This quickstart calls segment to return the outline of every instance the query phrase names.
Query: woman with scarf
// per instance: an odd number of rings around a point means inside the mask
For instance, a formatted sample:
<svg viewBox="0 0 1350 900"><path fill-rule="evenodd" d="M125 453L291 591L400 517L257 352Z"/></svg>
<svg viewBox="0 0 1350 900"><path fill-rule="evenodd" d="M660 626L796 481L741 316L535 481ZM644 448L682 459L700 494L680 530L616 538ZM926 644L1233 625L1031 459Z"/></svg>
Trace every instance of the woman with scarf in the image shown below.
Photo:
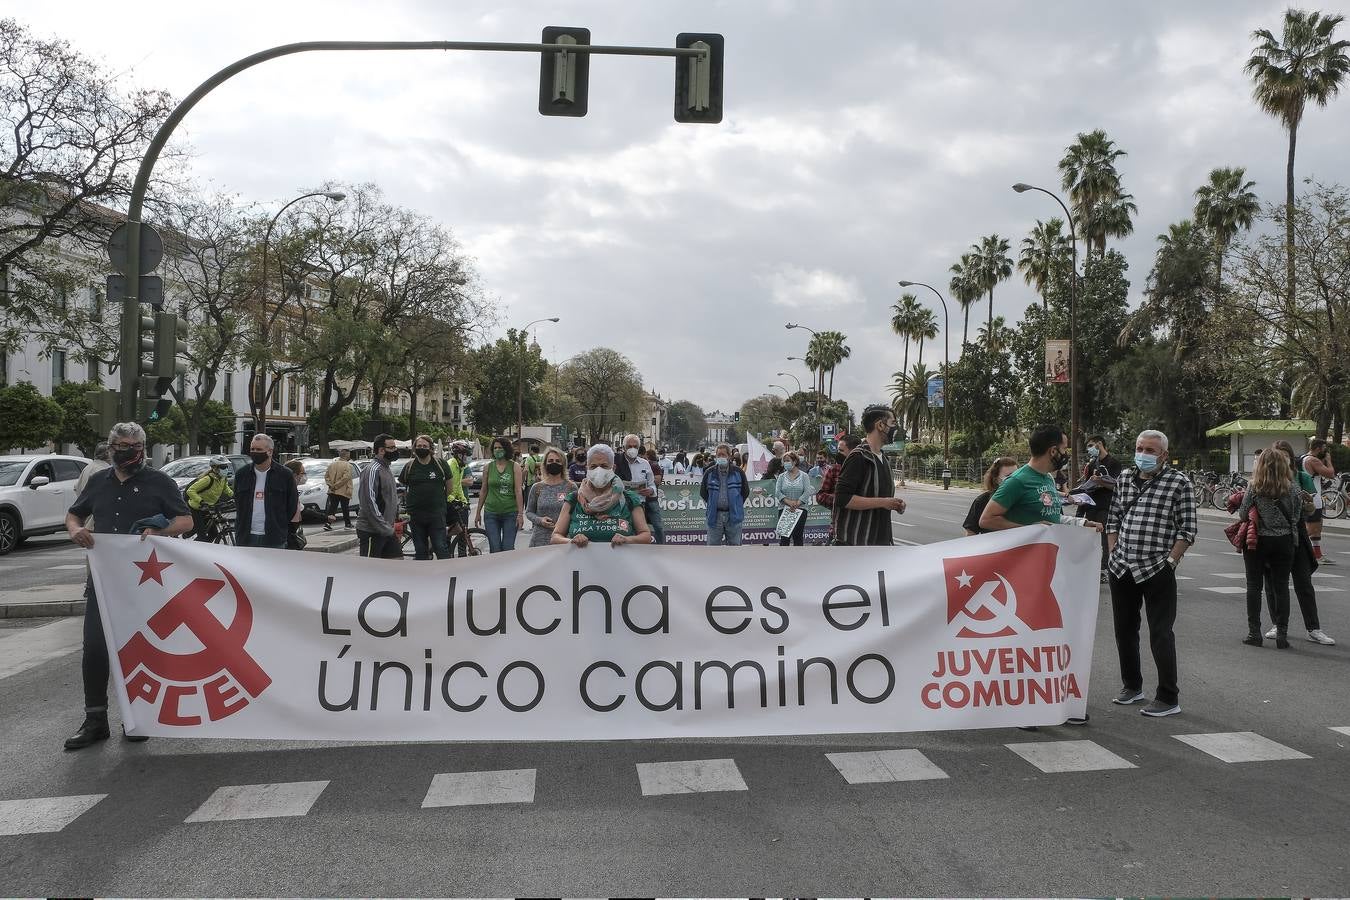
<svg viewBox="0 0 1350 900"><path fill-rule="evenodd" d="M632 543L647 544L652 542L643 507L643 498L624 487L622 480L617 478L614 471L615 459L613 448L602 443L588 449L586 456L587 473L585 481L564 499L551 540L555 544L571 543L582 548L591 542L605 542L617 545Z"/></svg>

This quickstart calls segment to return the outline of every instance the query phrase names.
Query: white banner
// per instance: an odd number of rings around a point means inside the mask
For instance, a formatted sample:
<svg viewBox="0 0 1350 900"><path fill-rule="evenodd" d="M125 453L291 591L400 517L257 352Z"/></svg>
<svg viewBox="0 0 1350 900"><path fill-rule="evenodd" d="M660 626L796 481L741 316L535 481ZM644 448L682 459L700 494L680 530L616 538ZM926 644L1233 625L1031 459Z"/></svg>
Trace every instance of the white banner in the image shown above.
<svg viewBox="0 0 1350 900"><path fill-rule="evenodd" d="M747 445L747 461L746 468L752 479L762 479L773 457L771 452L752 434L747 433L746 437Z"/></svg>
<svg viewBox="0 0 1350 900"><path fill-rule="evenodd" d="M90 556L123 719L131 735L358 740L578 740L909 731L1054 724L1084 712L1098 604L1097 536L1084 528L1029 527L919 547L775 549L569 545L440 562L387 561L301 552L227 547L173 539L99 535Z"/></svg>

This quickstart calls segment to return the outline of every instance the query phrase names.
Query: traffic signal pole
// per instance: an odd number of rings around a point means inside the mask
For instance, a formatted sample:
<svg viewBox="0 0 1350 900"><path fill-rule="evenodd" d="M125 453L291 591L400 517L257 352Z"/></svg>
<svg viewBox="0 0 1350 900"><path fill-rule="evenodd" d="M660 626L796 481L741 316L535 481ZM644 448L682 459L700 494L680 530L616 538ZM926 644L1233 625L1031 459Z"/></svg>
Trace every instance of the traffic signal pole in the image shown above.
<svg viewBox="0 0 1350 900"><path fill-rule="evenodd" d="M717 35L681 35L677 38L677 47L638 47L593 45L570 41L531 43L462 41L313 41L280 45L240 59L211 76L177 104L151 140L138 169L126 213L129 224L125 263L120 267L126 279L126 297L121 320L120 386L118 408L122 421L136 421L140 371L140 286L142 245L140 228L145 196L155 164L178 124L208 93L237 74L269 60L310 51L375 51L450 50L543 53L554 53L559 77L568 79L568 53L686 58L696 63L691 69L676 69L676 121L717 123L721 118L721 37Z"/></svg>

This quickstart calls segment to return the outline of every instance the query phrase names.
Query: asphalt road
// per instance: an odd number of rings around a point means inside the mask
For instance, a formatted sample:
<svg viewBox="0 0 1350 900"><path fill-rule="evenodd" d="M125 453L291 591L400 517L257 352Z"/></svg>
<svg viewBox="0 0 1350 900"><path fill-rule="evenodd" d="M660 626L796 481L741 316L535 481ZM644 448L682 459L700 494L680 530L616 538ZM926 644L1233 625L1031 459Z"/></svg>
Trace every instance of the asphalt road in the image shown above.
<svg viewBox="0 0 1350 900"><path fill-rule="evenodd" d="M110 742L79 753L62 753L59 743L79 722L78 622L72 619L0 633L0 894L91 895L325 894L822 896L827 895L1346 895L1350 890L1350 732L1350 670L1350 646L1321 647L1303 641L1296 611L1290 650L1244 647L1245 613L1240 587L1241 559L1223 542L1220 517L1204 519L1199 544L1183 564L1178 629L1183 715L1153 721L1107 702L1119 687L1112 627L1103 588L1090 693L1092 722L1084 728L752 739L542 744L513 743L342 745L213 741ZM221 787L324 781L305 790L288 817L193 822ZM890 750L917 750L946 778L850 784L825 754ZM921 544L954 535L970 497L909 490L897 538ZM497 771L503 784L532 786L510 802L423 808L435 775ZM1316 576L1325 631L1350 639L1350 540L1337 535L1327 543L1340 563ZM1176 737L1253 732L1300 757L1228 763ZM732 790L644 796L638 765L709 759L687 777ZM4 821L45 808L40 798L100 797L59 832L4 834ZM1046 773L1008 746L1027 743L1065 763L1086 759L1081 750L1110 751L1105 764L1130 766ZM51 656L8 675L5 663L46 648ZM1071 755L1056 754L1061 741L1079 742ZM831 552L814 548L752 552Z"/></svg>

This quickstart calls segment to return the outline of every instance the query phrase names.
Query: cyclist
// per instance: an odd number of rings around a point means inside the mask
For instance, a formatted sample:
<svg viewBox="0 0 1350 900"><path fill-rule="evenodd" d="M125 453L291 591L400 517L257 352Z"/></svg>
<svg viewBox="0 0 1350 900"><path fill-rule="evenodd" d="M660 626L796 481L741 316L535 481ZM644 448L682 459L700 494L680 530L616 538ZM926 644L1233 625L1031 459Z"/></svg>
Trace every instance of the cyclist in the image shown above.
<svg viewBox="0 0 1350 900"><path fill-rule="evenodd" d="M228 458L222 455L212 456L207 471L191 483L186 491L186 499L193 521L195 540L205 542L215 542L218 537L218 529L207 520L208 511L223 499L232 499L233 493L228 477L232 467Z"/></svg>
<svg viewBox="0 0 1350 900"><path fill-rule="evenodd" d="M449 461L450 478L447 482L447 531L450 545L458 534L467 545L467 536L469 505L463 482L471 452L471 446L466 440L456 440L451 443L451 457Z"/></svg>

